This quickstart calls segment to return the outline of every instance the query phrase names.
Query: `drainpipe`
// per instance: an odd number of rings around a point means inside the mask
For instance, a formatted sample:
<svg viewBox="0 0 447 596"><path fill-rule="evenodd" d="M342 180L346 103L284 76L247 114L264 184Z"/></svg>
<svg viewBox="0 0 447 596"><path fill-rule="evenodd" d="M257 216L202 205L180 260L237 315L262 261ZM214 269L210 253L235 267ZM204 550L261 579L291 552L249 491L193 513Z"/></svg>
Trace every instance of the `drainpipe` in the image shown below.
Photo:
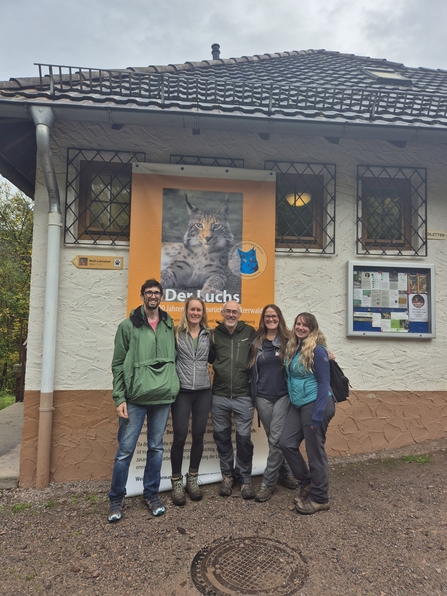
<svg viewBox="0 0 447 596"><path fill-rule="evenodd" d="M37 152L44 177L49 199L46 278L42 354L40 401L36 477L36 488L40 490L49 485L50 471L54 380L56 344L56 333L58 302L59 257L60 253L62 218L59 193L50 146L50 132L55 120L54 113L50 107L31 106L30 110L36 129Z"/></svg>

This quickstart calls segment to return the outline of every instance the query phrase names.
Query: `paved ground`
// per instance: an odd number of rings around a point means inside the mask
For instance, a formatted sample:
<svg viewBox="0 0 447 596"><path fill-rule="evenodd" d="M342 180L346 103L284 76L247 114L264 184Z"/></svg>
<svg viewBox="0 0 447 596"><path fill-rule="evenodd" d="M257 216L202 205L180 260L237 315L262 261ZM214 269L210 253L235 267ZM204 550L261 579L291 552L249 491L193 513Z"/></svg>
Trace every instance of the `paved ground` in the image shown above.
<svg viewBox="0 0 447 596"><path fill-rule="evenodd" d="M203 501L178 507L171 504L169 492L162 495L167 507L166 515L153 519L139 496L126 499L125 515L118 524L107 524L109 481L93 481L53 484L43 490L13 488L0 491L0 594L7 596L197 596L203 594L225 596L417 596L447 596L447 438L432 442L366 456L330 464L331 506L329 511L301 517L293 507L293 492L280 486L269 502L244 501L237 486L231 497L223 498L218 495L219 484L205 485ZM198 561L201 584L197 583L197 567L193 561ZM256 477L254 483L257 488L262 478Z"/></svg>
<svg viewBox="0 0 447 596"><path fill-rule="evenodd" d="M23 419L23 403L17 402L0 411L0 489L16 487L18 482L20 457L20 447Z"/></svg>

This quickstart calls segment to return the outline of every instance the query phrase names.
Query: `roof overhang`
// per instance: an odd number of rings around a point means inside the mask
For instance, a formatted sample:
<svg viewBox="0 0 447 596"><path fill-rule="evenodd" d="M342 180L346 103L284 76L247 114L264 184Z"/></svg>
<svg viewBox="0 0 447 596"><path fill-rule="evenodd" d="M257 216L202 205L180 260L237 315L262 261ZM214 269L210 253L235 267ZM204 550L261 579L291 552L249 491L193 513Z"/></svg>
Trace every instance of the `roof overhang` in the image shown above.
<svg viewBox="0 0 447 596"><path fill-rule="evenodd" d="M56 120L107 124L116 128L129 125L142 126L164 126L200 130L217 130L245 132L266 135L279 134L341 138L360 140L375 140L441 143L447 142L447 126L398 122L394 123L336 119L296 117L287 118L283 115L250 115L232 112L214 111L210 112L202 111L164 109L132 106L76 105L72 103L26 102L22 100L0 100L0 117L21 118L31 119L29 109L31 105L51 106Z"/></svg>
<svg viewBox="0 0 447 596"><path fill-rule="evenodd" d="M0 118L7 118L31 121L30 106L50 106L57 121L64 122L77 122L105 124L117 129L127 126L152 126L188 129L197 134L204 130L227 131L256 134L267 141L274 135L297 135L307 137L321 137L336 143L340 139L388 141L401 148L408 142L419 142L437 144L447 143L447 126L419 123L364 121L335 118L331 120L327 118L287 117L283 115L272 115L246 114L235 112L169 109L129 106L78 104L71 102L58 102L0 99ZM28 195L32 196L31 180L17 170L16 164L0 153L0 173L9 179ZM15 183L11 178L12 174L16 177Z"/></svg>

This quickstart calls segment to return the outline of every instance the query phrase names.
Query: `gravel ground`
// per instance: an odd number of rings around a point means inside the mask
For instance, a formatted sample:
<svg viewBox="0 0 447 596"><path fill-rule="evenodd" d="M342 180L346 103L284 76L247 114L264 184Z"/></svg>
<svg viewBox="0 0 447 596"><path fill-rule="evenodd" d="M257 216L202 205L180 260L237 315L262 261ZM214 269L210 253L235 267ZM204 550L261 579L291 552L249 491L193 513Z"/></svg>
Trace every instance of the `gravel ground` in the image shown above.
<svg viewBox="0 0 447 596"><path fill-rule="evenodd" d="M359 458L331 459L331 510L301 517L292 507L293 491L280 487L269 502L242 501L238 487L230 498L218 497L218 485L205 485L203 501L180 508L170 504L170 492L162 495L167 505L166 515L153 519L139 497L127 499L124 518L117 524L106 523L108 483L94 481L53 485L42 491L23 489L3 490L0 500L0 593L6 596L20 596L42 594L53 596L142 596L195 596L199 594L191 578L191 563L197 552L217 539L251 537L275 539L301 552L307 561L308 577L295 593L299 596L353 595L366 596L447 595L447 439ZM253 482L258 486L261 480L258 476ZM227 595L247 593L242 590Z"/></svg>

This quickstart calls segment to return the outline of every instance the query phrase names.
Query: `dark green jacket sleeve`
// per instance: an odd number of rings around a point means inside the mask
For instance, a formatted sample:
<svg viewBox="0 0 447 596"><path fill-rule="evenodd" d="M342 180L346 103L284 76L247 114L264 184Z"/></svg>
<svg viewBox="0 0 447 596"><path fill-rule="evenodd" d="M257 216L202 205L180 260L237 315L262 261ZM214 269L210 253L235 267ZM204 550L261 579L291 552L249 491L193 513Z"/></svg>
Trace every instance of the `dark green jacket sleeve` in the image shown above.
<svg viewBox="0 0 447 596"><path fill-rule="evenodd" d="M126 400L126 387L124 379L124 362L129 349L131 328L130 329L131 322L125 319L119 326L116 333L114 347L114 352L112 362L113 384L113 398L116 407L117 407Z"/></svg>

